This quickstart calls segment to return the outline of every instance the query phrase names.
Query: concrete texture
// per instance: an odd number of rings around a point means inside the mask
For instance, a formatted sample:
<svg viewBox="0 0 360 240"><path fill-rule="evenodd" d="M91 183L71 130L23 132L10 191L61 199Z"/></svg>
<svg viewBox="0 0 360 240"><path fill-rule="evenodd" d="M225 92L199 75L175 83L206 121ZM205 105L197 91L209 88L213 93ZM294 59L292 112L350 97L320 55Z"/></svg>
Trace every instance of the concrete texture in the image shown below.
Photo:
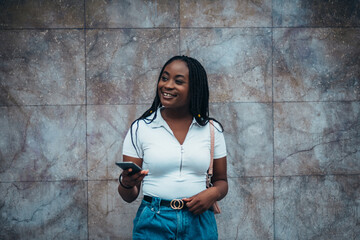
<svg viewBox="0 0 360 240"><path fill-rule="evenodd" d="M44 1L40 0L0 1L0 239L131 239L132 224L140 199L130 204L123 202L117 192L117 178L120 171L114 164L122 158L122 141L132 121L148 108L154 96L157 77L162 65L173 55L184 54L197 58L207 70L210 88L210 114L223 124L228 151L229 194L220 203L223 213L216 216L220 239L359 239L360 231L360 136L360 6L359 1L317 0L296 1L274 0L241 1L177 0L166 1L144 0L124 0Z"/></svg>

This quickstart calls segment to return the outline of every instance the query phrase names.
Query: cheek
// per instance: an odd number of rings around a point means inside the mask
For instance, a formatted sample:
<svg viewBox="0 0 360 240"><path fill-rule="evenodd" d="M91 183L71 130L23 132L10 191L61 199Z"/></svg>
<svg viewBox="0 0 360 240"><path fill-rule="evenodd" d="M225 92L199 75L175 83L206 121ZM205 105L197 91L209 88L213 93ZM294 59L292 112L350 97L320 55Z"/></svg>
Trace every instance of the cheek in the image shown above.
<svg viewBox="0 0 360 240"><path fill-rule="evenodd" d="M157 90L159 93L162 86L160 82L157 84Z"/></svg>
<svg viewBox="0 0 360 240"><path fill-rule="evenodd" d="M187 98L190 99L190 91L188 87L185 91L184 91Z"/></svg>

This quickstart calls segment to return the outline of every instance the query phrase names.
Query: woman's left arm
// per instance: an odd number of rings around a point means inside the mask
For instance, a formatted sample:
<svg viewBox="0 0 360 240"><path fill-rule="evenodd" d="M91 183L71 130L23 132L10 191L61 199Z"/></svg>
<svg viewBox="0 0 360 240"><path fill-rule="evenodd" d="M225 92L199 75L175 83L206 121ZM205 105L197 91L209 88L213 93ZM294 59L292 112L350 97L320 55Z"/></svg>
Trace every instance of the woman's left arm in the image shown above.
<svg viewBox="0 0 360 240"><path fill-rule="evenodd" d="M216 201L220 200L225 197L228 191L227 174L227 169L226 156L218 159L214 159L213 166L213 174L212 179L213 187L208 188L192 197L183 199L186 203L190 211L195 214L200 214L204 212L210 208Z"/></svg>
<svg viewBox="0 0 360 240"><path fill-rule="evenodd" d="M228 191L227 172L227 162L226 157L222 157L224 158L214 159L213 166L213 175L212 179L213 187L215 187L219 192L218 198L215 200L219 201L226 196Z"/></svg>

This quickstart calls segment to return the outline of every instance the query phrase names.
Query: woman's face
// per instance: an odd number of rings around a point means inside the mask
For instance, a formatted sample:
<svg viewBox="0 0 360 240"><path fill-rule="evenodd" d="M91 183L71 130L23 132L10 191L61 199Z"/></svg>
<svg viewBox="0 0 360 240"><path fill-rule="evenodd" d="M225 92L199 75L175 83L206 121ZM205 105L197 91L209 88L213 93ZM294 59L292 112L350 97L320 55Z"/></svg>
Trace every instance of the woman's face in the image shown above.
<svg viewBox="0 0 360 240"><path fill-rule="evenodd" d="M166 108L180 109L183 108L189 108L190 97L189 94L189 70L185 62L179 60L175 60L167 65L164 70L161 76L158 85L158 92L162 105Z"/></svg>

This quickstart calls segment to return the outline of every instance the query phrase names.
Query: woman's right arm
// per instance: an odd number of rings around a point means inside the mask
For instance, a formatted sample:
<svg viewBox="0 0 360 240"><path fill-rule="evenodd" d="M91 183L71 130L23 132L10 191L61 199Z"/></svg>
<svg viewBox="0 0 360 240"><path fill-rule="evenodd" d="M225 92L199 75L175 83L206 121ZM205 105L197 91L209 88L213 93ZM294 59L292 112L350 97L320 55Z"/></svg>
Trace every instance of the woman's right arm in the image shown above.
<svg viewBox="0 0 360 240"><path fill-rule="evenodd" d="M144 178L148 173L148 170L143 170L138 173L132 175L128 175L131 173L131 170L125 170L122 172L121 185L119 182L118 191L123 200L129 203L134 201L138 196L140 192L141 184L141 183ZM126 162L133 162L142 168L142 164L143 160L139 158L130 157L125 155L123 155L123 161Z"/></svg>

